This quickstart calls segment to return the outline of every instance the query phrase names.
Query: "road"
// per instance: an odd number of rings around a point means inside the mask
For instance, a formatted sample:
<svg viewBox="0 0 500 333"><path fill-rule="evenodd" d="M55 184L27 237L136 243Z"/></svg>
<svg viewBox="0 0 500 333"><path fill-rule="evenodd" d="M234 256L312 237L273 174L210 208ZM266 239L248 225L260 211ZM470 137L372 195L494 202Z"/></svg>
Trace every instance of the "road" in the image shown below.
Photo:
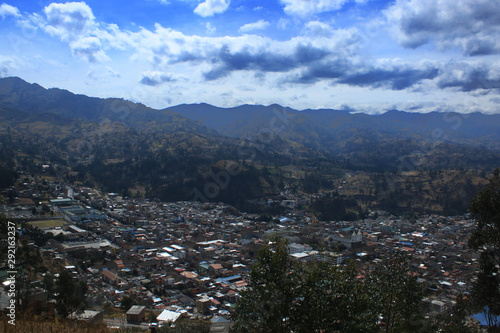
<svg viewBox="0 0 500 333"><path fill-rule="evenodd" d="M148 330L149 329L149 325L148 323L144 323L140 325L132 324L127 323L126 319L124 318L120 318L116 319L103 319L103 322L106 323L107 327L110 328L118 328L131 327L140 328L144 330Z"/></svg>

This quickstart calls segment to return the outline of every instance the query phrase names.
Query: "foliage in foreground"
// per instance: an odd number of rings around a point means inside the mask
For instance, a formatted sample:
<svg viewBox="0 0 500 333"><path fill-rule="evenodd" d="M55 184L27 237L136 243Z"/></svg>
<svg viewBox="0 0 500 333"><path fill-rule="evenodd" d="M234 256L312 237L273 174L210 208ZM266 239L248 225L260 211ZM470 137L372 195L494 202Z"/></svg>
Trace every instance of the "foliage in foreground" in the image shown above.
<svg viewBox="0 0 500 333"><path fill-rule="evenodd" d="M491 179L489 185L475 196L469 208L471 213L477 222L476 228L469 238L469 247L480 252L479 262L480 266L477 278L473 286L472 297L473 302L477 311L482 311L488 309L488 315L487 317L488 325L492 330L494 326L500 326L500 320L498 319L500 315L500 169L496 169Z"/></svg>
<svg viewBox="0 0 500 333"><path fill-rule="evenodd" d="M426 332L437 331L439 325L425 319L423 305L423 291L410 265L408 256L401 252L397 252L382 260L368 276L360 276L352 261L341 267L317 261L306 263L290 259L286 241L276 238L260 250L256 264L252 267L249 278L249 288L242 293L233 316L234 323L233 332L372 332Z"/></svg>

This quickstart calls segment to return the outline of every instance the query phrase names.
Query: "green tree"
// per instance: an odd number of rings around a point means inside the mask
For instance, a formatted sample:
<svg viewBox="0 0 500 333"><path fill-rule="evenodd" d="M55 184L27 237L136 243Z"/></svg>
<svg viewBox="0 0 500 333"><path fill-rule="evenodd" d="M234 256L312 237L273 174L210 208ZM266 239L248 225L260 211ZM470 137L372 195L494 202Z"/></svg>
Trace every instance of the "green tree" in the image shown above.
<svg viewBox="0 0 500 333"><path fill-rule="evenodd" d="M258 251L257 261L252 267L249 276L249 288L243 292L236 306L236 310L233 318L235 322L233 329L234 332L274 332L278 333L291 331L291 319L293 303L296 297L296 291L298 275L296 270L295 263L289 256L287 242L281 239L273 238L269 245L263 247Z"/></svg>
<svg viewBox="0 0 500 333"><path fill-rule="evenodd" d="M457 296L455 305L449 310L443 314L438 317L438 324L439 328L434 330L444 333L478 333L478 331L475 327L468 325L468 321L470 314L469 312L470 308L467 297L461 294Z"/></svg>
<svg viewBox="0 0 500 333"><path fill-rule="evenodd" d="M382 318L385 333L394 332L420 332L424 324L423 319L422 306L423 290L418 284L416 276L414 276L409 263L409 258L404 252L396 252L382 260L376 268L371 277L371 285L376 302Z"/></svg>
<svg viewBox="0 0 500 333"><path fill-rule="evenodd" d="M8 242L4 241L3 240L7 240L8 230L8 220L6 216L2 213L0 213L0 236L3 242L0 242L0 260L2 261L7 258L8 250L7 252Z"/></svg>
<svg viewBox="0 0 500 333"><path fill-rule="evenodd" d="M129 296L124 296L121 301L121 307L126 311L127 311L136 303L135 299Z"/></svg>
<svg viewBox="0 0 500 333"><path fill-rule="evenodd" d="M469 210L476 221L476 228L471 234L468 242L470 247L475 250L480 252L480 257L479 261L480 265L477 279L473 285L472 300L475 305L477 310L482 310L486 307L489 307L490 328L495 324L494 320L500 313L500 169L496 169L494 172L489 184L473 198Z"/></svg>
<svg viewBox="0 0 500 333"><path fill-rule="evenodd" d="M305 264L299 261L292 260L288 253L287 243L279 239L274 239L270 244L261 248L258 254L257 261L252 267L250 273L249 289L244 292L237 304L233 318L235 322L233 332L378 332L378 312L372 296L370 286L357 278L357 274L353 261L342 267L317 261L313 261Z"/></svg>
<svg viewBox="0 0 500 333"><path fill-rule="evenodd" d="M62 271L59 276L56 282L56 309L58 313L62 318L66 318L74 312L83 310L85 303L85 297L88 287L84 281L77 282L67 271Z"/></svg>
<svg viewBox="0 0 500 333"><path fill-rule="evenodd" d="M320 262L315 262L305 265L298 288L298 296L294 303L293 324L295 332L378 332L377 322L378 316L375 305L369 292L368 285L356 278L357 274L354 262L350 261L346 266L338 266Z"/></svg>

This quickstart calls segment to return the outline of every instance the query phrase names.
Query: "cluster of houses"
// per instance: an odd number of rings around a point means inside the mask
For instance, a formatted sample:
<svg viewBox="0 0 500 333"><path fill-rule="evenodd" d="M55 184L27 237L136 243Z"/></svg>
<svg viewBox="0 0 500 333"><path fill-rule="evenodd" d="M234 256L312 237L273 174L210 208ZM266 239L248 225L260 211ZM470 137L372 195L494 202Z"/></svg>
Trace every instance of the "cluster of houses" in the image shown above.
<svg viewBox="0 0 500 333"><path fill-rule="evenodd" d="M467 238L475 223L467 217L426 216L412 221L379 212L366 219L353 222L318 221L292 206L293 198L287 198L288 214L279 216L272 222L264 222L259 215L242 213L222 203L184 202L167 203L143 199L124 198L112 193L102 193L94 189L82 187L71 187L46 181L35 197L41 200L45 192L50 199L46 201L52 211L51 216L66 221L63 226L43 230L62 237L49 240L42 250L43 254L63 264L74 277L87 282L90 308L83 315L99 318L100 314L91 311L105 306L120 307L125 299L132 299L134 304L127 312L127 322L136 323L147 321L170 323L184 317L213 318L214 325L229 328L231 313L240 294L248 285L247 275L259 249L270 235L279 235L289 240L289 254L293 259L304 261L319 260L338 265L354 259L361 279L391 250L398 249L412 254L412 263L426 292L426 299L430 312L442 312L453 305L457 295L468 291L478 266L478 256L467 248ZM41 186L34 181L21 184L17 191L22 195L33 196ZM10 206L4 208L8 215Z"/></svg>

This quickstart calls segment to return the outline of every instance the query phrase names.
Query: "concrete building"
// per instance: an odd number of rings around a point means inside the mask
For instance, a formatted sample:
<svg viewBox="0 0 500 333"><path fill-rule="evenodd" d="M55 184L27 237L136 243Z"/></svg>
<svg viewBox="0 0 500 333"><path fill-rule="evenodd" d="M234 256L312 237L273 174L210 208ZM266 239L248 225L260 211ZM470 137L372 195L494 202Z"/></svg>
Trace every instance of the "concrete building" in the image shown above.
<svg viewBox="0 0 500 333"><path fill-rule="evenodd" d="M128 310L126 314L128 323L138 323L142 322L145 318L146 306L136 305L134 305Z"/></svg>

